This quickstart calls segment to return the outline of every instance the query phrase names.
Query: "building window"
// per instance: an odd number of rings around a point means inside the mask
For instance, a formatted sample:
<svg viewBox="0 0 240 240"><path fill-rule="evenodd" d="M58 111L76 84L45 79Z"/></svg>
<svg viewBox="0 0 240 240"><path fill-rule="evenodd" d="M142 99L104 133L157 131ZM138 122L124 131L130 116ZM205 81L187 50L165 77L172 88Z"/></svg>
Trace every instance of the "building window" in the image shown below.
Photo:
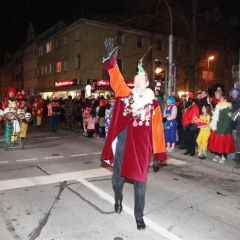
<svg viewBox="0 0 240 240"><path fill-rule="evenodd" d="M76 69L80 69L80 55L77 55L76 58L76 63L75 61Z"/></svg>
<svg viewBox="0 0 240 240"><path fill-rule="evenodd" d="M46 44L46 53L48 53L52 51L52 42L51 41L47 43Z"/></svg>
<svg viewBox="0 0 240 240"><path fill-rule="evenodd" d="M57 39L56 42L56 49L62 48L61 47L61 39Z"/></svg>
<svg viewBox="0 0 240 240"><path fill-rule="evenodd" d="M137 47L143 47L143 36L138 36L137 39Z"/></svg>
<svg viewBox="0 0 240 240"><path fill-rule="evenodd" d="M60 61L56 63L56 72L59 73L62 71L62 62Z"/></svg>
<svg viewBox="0 0 240 240"><path fill-rule="evenodd" d="M157 50L164 51L165 49L165 44L164 40L157 40Z"/></svg>
<svg viewBox="0 0 240 240"><path fill-rule="evenodd" d="M63 43L65 47L67 44L67 37L66 34L63 38Z"/></svg>
<svg viewBox="0 0 240 240"><path fill-rule="evenodd" d="M30 75L30 79L33 79L33 69L31 69Z"/></svg>
<svg viewBox="0 0 240 240"><path fill-rule="evenodd" d="M68 71L68 63L65 59L63 62L63 69L64 71Z"/></svg>
<svg viewBox="0 0 240 240"><path fill-rule="evenodd" d="M118 44L124 44L124 34L122 32L118 32L117 39Z"/></svg>
<svg viewBox="0 0 240 240"><path fill-rule="evenodd" d="M52 74L52 64L50 62L49 67L49 74Z"/></svg>
<svg viewBox="0 0 240 240"><path fill-rule="evenodd" d="M41 71L41 75L44 76L44 66L42 66Z"/></svg>
<svg viewBox="0 0 240 240"><path fill-rule="evenodd" d="M35 47L34 52L34 59L36 59L37 55L37 49Z"/></svg>
<svg viewBox="0 0 240 240"><path fill-rule="evenodd" d="M43 46L40 46L38 49L38 56L42 56L43 54Z"/></svg>
<svg viewBox="0 0 240 240"><path fill-rule="evenodd" d="M81 36L80 29L77 29L76 32L76 40L80 40Z"/></svg>
<svg viewBox="0 0 240 240"><path fill-rule="evenodd" d="M34 68L34 79L36 79L37 75L37 70L38 69Z"/></svg>
<svg viewBox="0 0 240 240"><path fill-rule="evenodd" d="M48 67L46 66L44 67L45 71L45 75L49 74L48 73Z"/></svg>

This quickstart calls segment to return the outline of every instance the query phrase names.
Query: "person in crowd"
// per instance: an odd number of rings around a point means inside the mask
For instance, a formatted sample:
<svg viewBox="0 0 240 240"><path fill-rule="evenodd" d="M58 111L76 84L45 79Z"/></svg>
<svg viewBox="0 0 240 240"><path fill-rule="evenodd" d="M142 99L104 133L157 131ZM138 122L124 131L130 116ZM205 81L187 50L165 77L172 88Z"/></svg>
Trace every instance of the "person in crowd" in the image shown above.
<svg viewBox="0 0 240 240"><path fill-rule="evenodd" d="M214 162L225 163L227 162L227 154L235 151L234 145L234 141L232 133L231 124L232 109L232 105L231 102L229 102L227 94L222 94L219 99L219 103L216 105L212 119L210 125L211 130L212 130L210 135L208 148L212 152L216 153L217 155L213 159Z"/></svg>
<svg viewBox="0 0 240 240"><path fill-rule="evenodd" d="M108 162L113 167L112 186L113 184L115 202L114 207L116 213L121 213L122 209L123 191L123 186L125 178L134 180L134 213L138 230L146 229L146 225L143 218L144 212L147 175L152 153L154 153L154 169L160 166L160 161L165 161L167 157L162 120L161 110L159 105L152 90L148 88L149 82L147 75L142 66L142 58L138 66L139 72L134 78L134 88L130 89L126 84L122 75L118 67L116 58L114 52L118 49L113 46L113 39L108 38L105 42L105 56L103 59L103 68L108 71L110 78L110 84L116 96L111 123L107 137L105 141L102 153L100 160Z"/></svg>
<svg viewBox="0 0 240 240"><path fill-rule="evenodd" d="M183 115L182 120L182 124L184 129L183 134L185 144L186 148L186 152L183 154L186 155L195 156L196 140L198 131L197 126L197 120L200 114L199 108L196 102L194 94L191 92L189 93L188 94L188 99L186 103L186 109Z"/></svg>
<svg viewBox="0 0 240 240"><path fill-rule="evenodd" d="M92 107L88 117L85 120L87 132L87 137L89 138L93 138L95 133L96 133L96 124L97 120L96 113L97 115L96 111L96 107Z"/></svg>
<svg viewBox="0 0 240 240"><path fill-rule="evenodd" d="M236 126L236 132L235 149L235 163L237 168L240 168L240 126L239 122ZM232 118L231 116L232 121L240 121L240 108L239 108L234 112L233 113Z"/></svg>
<svg viewBox="0 0 240 240"><path fill-rule="evenodd" d="M112 118L113 111L114 107L114 103L115 99L111 99L110 98L109 103L106 109L105 114L105 136L106 138L109 130L109 129Z"/></svg>
<svg viewBox="0 0 240 240"><path fill-rule="evenodd" d="M233 113L240 108L240 89L235 87L233 87L229 92L230 101L232 104L232 111ZM235 119L235 121L232 120L231 125L233 138L234 140L234 144L236 141L236 137L237 131L236 127L238 123L238 119ZM231 153L228 153L227 155L227 159L230 160L234 160L235 158L235 152Z"/></svg>
<svg viewBox="0 0 240 240"><path fill-rule="evenodd" d="M198 103L200 110L201 111L202 111L202 107L205 106L209 106L211 110L212 111L213 111L213 107L211 103L211 98L210 100L209 94L207 90L203 90L201 93L200 100Z"/></svg>
<svg viewBox="0 0 240 240"><path fill-rule="evenodd" d="M108 101L109 100L106 100L103 96L100 100L100 106L98 114L99 119L99 123L100 137L101 139L105 139L106 135L105 128L105 117L106 109L110 107L109 105L110 105Z"/></svg>
<svg viewBox="0 0 240 240"><path fill-rule="evenodd" d="M200 117L197 120L197 125L200 130L198 136L196 140L198 146L197 150L198 156L198 158L202 159L206 159L208 146L208 142L211 130L210 128L210 124L212 113L210 108L208 104L202 106L201 113Z"/></svg>
<svg viewBox="0 0 240 240"><path fill-rule="evenodd" d="M51 133L56 133L58 129L59 119L60 111L61 105L60 107L60 102L58 100L58 96L56 95L54 95L52 101L49 102L47 106L48 110L49 121L50 125L50 129Z"/></svg>
<svg viewBox="0 0 240 240"><path fill-rule="evenodd" d="M183 114L185 111L186 95L187 94L182 94L179 100L176 104L177 108L178 108L177 113L177 129L178 141L177 143L179 144L178 148L181 149L186 149L183 136L183 131L182 118Z"/></svg>
<svg viewBox="0 0 240 240"><path fill-rule="evenodd" d="M100 137L99 122L99 115L98 117L100 107L100 103L99 99L95 99L93 103L92 108L90 115L94 117L95 117L95 129L94 138L99 139Z"/></svg>
<svg viewBox="0 0 240 240"><path fill-rule="evenodd" d="M217 89L214 93L214 95L211 99L211 101L213 108L213 112L215 108L215 107L219 101L221 96L222 96L223 92L221 89Z"/></svg>
<svg viewBox="0 0 240 240"><path fill-rule="evenodd" d="M89 118L92 107L92 100L88 99L86 99L85 103L85 107L84 105L82 110L83 112L83 128L84 132L83 135L87 137L88 136L87 129L87 121L85 121Z"/></svg>
<svg viewBox="0 0 240 240"><path fill-rule="evenodd" d="M155 91L155 95L157 99L161 109L163 115L165 104L163 98L163 93L161 93L161 91L157 89Z"/></svg>
<svg viewBox="0 0 240 240"><path fill-rule="evenodd" d="M66 121L66 130L69 131L69 130L74 131L75 129L74 124L75 126L75 115L77 111L77 105L76 101L72 98L72 95L69 95L65 103L63 109L64 107L64 113Z"/></svg>
<svg viewBox="0 0 240 240"><path fill-rule="evenodd" d="M42 98L41 94L37 94L39 95L36 95L35 100L36 98L36 108L37 114L36 119L37 117L36 122L36 126L38 127L40 126L42 122L43 112L44 106L45 104Z"/></svg>
<svg viewBox="0 0 240 240"><path fill-rule="evenodd" d="M167 119L166 120L164 124L166 126L165 129L165 139L167 146L167 151L170 152L174 152L175 150L176 141L177 129L177 107L175 104L175 98L172 96L168 96L167 99L167 103L165 107L163 117Z"/></svg>

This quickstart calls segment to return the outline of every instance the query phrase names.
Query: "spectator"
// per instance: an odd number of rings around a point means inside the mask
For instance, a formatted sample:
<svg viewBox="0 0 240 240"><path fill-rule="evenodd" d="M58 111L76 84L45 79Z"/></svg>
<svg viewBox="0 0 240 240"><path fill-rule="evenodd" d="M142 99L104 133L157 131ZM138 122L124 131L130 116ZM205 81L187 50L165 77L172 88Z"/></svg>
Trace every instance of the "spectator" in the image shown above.
<svg viewBox="0 0 240 240"><path fill-rule="evenodd" d="M231 126L232 104L229 102L228 97L226 94L222 94L221 96L220 94L219 102L216 106L212 118L210 125L211 129L212 129L209 140L209 150L217 154L213 159L214 162L225 163L226 163L227 159L227 153L231 153L235 151L234 146L234 142L232 134Z"/></svg>
<svg viewBox="0 0 240 240"><path fill-rule="evenodd" d="M165 139L167 146L167 150L168 152L172 152L176 151L174 150L176 142L177 128L177 108L175 105L175 98L171 96L168 96L167 99L167 103L165 107L163 116L166 118L165 127L166 125L165 132Z"/></svg>
<svg viewBox="0 0 240 240"><path fill-rule="evenodd" d="M198 147L197 151L198 153L198 157L201 159L206 159L208 146L208 142L210 134L211 128L210 130L210 125L211 117L212 113L210 108L209 105L203 105L201 110L201 114L197 121L197 125L200 130L198 136L196 140Z"/></svg>

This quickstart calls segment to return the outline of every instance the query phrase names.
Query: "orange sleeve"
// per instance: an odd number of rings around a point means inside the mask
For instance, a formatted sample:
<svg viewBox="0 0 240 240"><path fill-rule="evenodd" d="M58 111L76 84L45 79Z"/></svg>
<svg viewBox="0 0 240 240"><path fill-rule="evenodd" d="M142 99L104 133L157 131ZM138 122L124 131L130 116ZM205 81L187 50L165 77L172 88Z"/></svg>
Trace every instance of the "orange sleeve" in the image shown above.
<svg viewBox="0 0 240 240"><path fill-rule="evenodd" d="M110 77L110 83L112 88L115 93L116 97L120 96L125 97L129 95L131 91L131 89L127 86L121 73L119 69L117 63L112 69L108 70Z"/></svg>
<svg viewBox="0 0 240 240"><path fill-rule="evenodd" d="M153 143L153 152L154 154L161 153L165 153L166 151L165 139L163 126L162 119L162 114L160 108L160 106L157 106L154 111L156 111L155 112L152 117L152 125Z"/></svg>

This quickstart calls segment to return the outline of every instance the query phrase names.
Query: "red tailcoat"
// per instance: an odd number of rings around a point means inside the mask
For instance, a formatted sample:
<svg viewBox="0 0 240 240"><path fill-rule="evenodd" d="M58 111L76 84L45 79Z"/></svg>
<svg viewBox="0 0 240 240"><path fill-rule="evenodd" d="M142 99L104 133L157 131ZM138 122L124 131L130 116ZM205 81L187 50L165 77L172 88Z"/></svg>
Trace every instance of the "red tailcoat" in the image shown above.
<svg viewBox="0 0 240 240"><path fill-rule="evenodd" d="M117 65L110 69L109 68L109 73L111 81L111 86L115 93L117 98L116 98L114 106L113 115L110 126L101 156L101 161L108 160L112 166L114 162L114 153L112 147L113 142L119 134L121 132L127 128L127 132L121 172L121 176L146 183L148 169L153 152L154 155L154 160L165 161L167 158L161 111L157 100L153 99L151 104L147 104L151 107L150 114L149 125L144 121L142 125L138 123L142 120L137 119L138 126L132 126L135 120L132 113L127 114L123 114L126 109L126 105L122 98L128 97L132 94L130 88L126 85Z"/></svg>

